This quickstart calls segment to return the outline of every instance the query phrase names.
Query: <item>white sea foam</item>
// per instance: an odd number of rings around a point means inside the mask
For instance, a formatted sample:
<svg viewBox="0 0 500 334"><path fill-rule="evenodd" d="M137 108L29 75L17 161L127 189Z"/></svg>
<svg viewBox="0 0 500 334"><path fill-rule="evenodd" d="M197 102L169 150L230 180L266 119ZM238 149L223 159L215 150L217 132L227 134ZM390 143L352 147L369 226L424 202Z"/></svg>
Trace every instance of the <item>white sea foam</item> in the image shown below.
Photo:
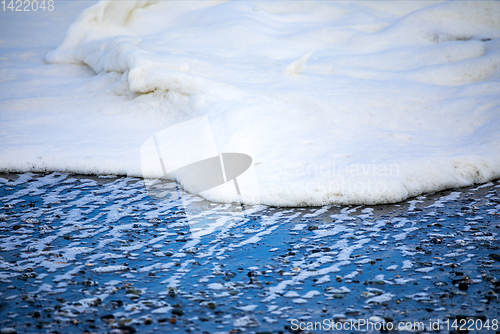
<svg viewBox="0 0 500 334"><path fill-rule="evenodd" d="M2 54L0 169L7 171L57 170L84 173L142 175L139 149L150 137L178 123L207 116L218 152L239 152L252 156L257 187L242 187L262 203L278 205L320 205L334 203L372 203L395 202L426 192L490 181L500 175L500 3L484 1L418 2L231 1L102 1L85 10L70 27L64 40L56 50L69 21L60 18L75 16L85 3L58 3L58 12L29 17L6 13L0 31ZM239 199L234 187L223 185L201 194L212 200L235 201ZM163 158L176 166L190 154L171 150L177 154ZM36 22L48 23L47 30L39 31Z"/></svg>

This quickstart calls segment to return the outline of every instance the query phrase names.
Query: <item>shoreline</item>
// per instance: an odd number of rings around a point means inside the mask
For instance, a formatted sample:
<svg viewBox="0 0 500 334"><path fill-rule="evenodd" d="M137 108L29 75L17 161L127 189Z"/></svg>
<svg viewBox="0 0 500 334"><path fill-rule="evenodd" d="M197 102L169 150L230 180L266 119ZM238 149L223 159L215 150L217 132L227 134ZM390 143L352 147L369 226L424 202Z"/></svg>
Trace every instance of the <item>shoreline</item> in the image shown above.
<svg viewBox="0 0 500 334"><path fill-rule="evenodd" d="M271 208L281 209L318 208L329 206L341 207L346 206L372 206L395 205L406 203L422 196L434 196L438 194L453 191L459 191L482 186L487 184L500 182L500 178L495 178L486 182L473 183L473 184L457 187L451 186L447 186L441 189L429 192L423 192L400 201L394 202L369 203L359 202L337 203L327 203L319 205L289 205L275 205L263 203L253 204L243 203L246 206L262 205ZM89 179L97 181L108 179L116 179L120 178L134 180L149 180L162 183L175 183L175 181L170 179L160 179L156 178L152 179L135 176L116 174L104 174L88 173L90 174L72 172L56 171L29 171L25 172L7 171L0 171L0 178L10 178L14 176L26 174L32 174L36 176L45 176L55 174L59 174L82 179ZM178 184L176 185L184 192L188 193L193 196L201 197L204 201L219 204L224 204L237 205L240 203L234 202L229 203L213 201L205 198L201 195L184 190L182 185Z"/></svg>

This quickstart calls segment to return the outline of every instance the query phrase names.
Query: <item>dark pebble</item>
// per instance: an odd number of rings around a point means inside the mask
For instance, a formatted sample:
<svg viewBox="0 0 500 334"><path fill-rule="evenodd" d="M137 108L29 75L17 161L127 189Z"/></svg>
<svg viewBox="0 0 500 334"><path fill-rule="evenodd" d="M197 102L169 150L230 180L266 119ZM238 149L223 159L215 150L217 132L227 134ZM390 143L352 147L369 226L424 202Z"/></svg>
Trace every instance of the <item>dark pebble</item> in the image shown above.
<svg viewBox="0 0 500 334"><path fill-rule="evenodd" d="M113 316L115 315L110 314L108 315L101 316L101 319L102 321L107 323L114 322L115 317Z"/></svg>
<svg viewBox="0 0 500 334"><path fill-rule="evenodd" d="M460 321L463 322L468 321L466 320L471 319L475 318L473 316L463 315L456 315L456 320L460 322Z"/></svg>
<svg viewBox="0 0 500 334"><path fill-rule="evenodd" d="M174 308L172 311L172 313L173 315L182 316L184 312L180 309L178 308Z"/></svg>
<svg viewBox="0 0 500 334"><path fill-rule="evenodd" d="M124 326L117 327L124 333L122 334L129 334L136 333L136 332L135 328L131 326L126 325Z"/></svg>
<svg viewBox="0 0 500 334"><path fill-rule="evenodd" d="M115 309L121 307L123 304L124 303L120 300L114 300L110 301L111 306Z"/></svg>
<svg viewBox="0 0 500 334"><path fill-rule="evenodd" d="M500 261L500 254L499 254L491 253L493 254L489 254L489 257L494 260L499 261Z"/></svg>

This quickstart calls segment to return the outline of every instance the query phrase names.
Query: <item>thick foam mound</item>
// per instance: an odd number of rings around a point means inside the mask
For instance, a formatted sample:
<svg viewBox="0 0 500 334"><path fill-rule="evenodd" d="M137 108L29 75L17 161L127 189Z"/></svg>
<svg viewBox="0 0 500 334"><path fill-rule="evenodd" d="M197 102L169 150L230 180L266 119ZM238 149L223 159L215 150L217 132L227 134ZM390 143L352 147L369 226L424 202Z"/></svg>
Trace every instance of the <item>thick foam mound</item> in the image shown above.
<svg viewBox="0 0 500 334"><path fill-rule="evenodd" d="M5 122L0 169L14 171L60 170L84 173L106 173L175 178L189 190L194 178L165 169L165 165L196 163L197 158L209 159L221 152L246 154L252 158L252 166L236 178L239 183L227 182L200 194L211 200L256 202L287 206L359 203L373 204L399 201L425 192L489 181L500 176L500 3L484 1L422 2L357 2L175 1L101 1L83 12L69 29L63 43L45 57L51 65L37 66L38 78L64 77L51 85L60 89L57 94L45 86L3 101ZM204 128L178 131L180 124L202 118ZM19 116L19 111L33 117L29 119ZM209 152L198 152L205 146L210 147ZM90 67L95 73L85 71L83 65Z"/></svg>

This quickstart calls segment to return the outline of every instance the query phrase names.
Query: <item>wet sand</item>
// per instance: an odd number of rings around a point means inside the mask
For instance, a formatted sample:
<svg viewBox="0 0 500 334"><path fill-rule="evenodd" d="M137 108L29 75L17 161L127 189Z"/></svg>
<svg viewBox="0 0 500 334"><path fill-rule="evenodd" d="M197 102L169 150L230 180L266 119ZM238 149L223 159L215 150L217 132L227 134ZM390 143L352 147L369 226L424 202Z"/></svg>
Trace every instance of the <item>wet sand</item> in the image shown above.
<svg viewBox="0 0 500 334"><path fill-rule="evenodd" d="M479 186L448 190L389 205L310 208L279 208L211 203L177 189L173 183L164 184L163 199L150 196L142 179L117 177L96 177L61 174L0 174L0 333L295 333L300 332L379 333L385 329L399 328L398 333L454 333L465 323L470 333L500 333L500 312L498 295L500 291L500 181ZM344 324L341 330L332 330L339 324ZM360 327L369 322L372 327Z"/></svg>

